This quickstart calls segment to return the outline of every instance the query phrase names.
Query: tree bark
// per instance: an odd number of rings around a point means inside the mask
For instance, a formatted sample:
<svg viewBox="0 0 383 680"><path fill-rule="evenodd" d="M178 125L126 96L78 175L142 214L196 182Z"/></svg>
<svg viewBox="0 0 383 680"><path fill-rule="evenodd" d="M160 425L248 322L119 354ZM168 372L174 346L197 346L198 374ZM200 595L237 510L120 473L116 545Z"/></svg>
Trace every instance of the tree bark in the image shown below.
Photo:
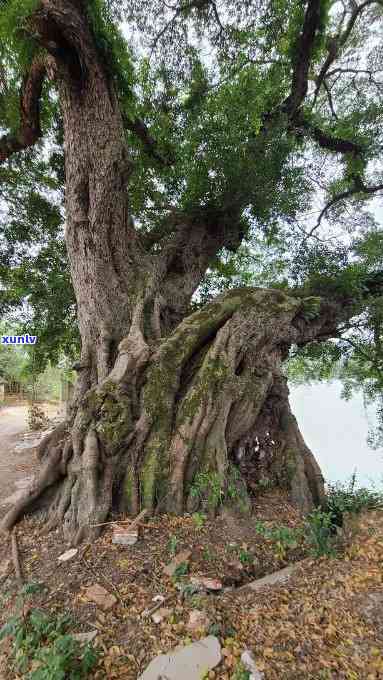
<svg viewBox="0 0 383 680"><path fill-rule="evenodd" d="M323 497L323 481L312 455L305 445L288 406L287 392L281 373L287 347L293 342L305 342L320 334L329 333L334 319L334 308L326 305L315 321L307 322L304 317L305 299L272 289L239 289L230 291L183 320L157 347L146 345L147 351L131 335L120 343L116 360L107 378L90 387L78 405L71 422L52 434L41 449L42 467L28 493L5 517L2 526L9 530L22 513L48 503L48 527L63 525L66 536L75 543L97 535L95 525L104 521L112 507L135 514L141 509L179 513L200 507L215 512L225 500L249 509L248 486L237 464L238 451L256 435L261 439L268 431L278 445L271 466L276 482L290 489L292 500L306 511Z"/></svg>
<svg viewBox="0 0 383 680"><path fill-rule="evenodd" d="M97 49L81 4L58 0L43 0L33 16L35 34L53 59L64 124L66 185L66 240L77 304L82 350L76 393L68 421L45 440L40 448L41 469L27 493L4 518L3 527L9 530L24 512L46 505L48 509L48 528L63 524L64 533L74 544L98 534L95 525L103 523L112 507L136 514L141 510L179 512L201 506L213 512L227 499L248 508L248 488L234 459L242 448L269 431L278 445L272 463L275 478L290 488L292 499L306 510L323 497L323 483L314 459L304 443L289 408L287 394L283 392L282 365L291 344L332 336L346 306L324 302L309 322L303 314L307 300L298 294L266 289L242 289L230 291L188 317L187 308L212 258L224 245L235 248L241 240L240 214L198 210L192 215L173 215L168 234L153 252L131 220L127 189L131 168L118 100Z"/></svg>

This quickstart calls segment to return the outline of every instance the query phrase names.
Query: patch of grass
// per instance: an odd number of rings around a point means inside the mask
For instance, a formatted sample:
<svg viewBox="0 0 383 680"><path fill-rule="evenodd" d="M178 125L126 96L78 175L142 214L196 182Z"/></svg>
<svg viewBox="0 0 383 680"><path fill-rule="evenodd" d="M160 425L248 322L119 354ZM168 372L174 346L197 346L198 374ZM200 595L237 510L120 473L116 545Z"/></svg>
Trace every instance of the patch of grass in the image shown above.
<svg viewBox="0 0 383 680"><path fill-rule="evenodd" d="M12 670L28 680L82 680L88 677L97 662L97 654L90 644L82 646L68 632L72 622L68 616L55 617L38 609L32 609L25 615L11 618L0 631L0 640L8 636L12 637L14 642L10 664Z"/></svg>

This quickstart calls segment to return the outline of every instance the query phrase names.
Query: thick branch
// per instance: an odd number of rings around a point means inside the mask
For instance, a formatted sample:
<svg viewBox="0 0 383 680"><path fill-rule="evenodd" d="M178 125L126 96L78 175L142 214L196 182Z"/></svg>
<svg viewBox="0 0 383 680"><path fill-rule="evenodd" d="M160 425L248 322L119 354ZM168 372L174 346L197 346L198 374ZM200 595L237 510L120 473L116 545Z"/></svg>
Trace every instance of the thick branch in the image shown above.
<svg viewBox="0 0 383 680"><path fill-rule="evenodd" d="M0 138L0 164L4 162L14 154L27 148L32 146L41 138L42 134L40 123L40 102L44 80L46 75L46 61L39 59L35 59L30 68L29 72L25 78L21 88L20 99L20 128L16 134L6 134Z"/></svg>
<svg viewBox="0 0 383 680"><path fill-rule="evenodd" d="M315 140L320 147L334 152L343 154L348 153L352 154L356 156L362 154L363 148L358 144L349 140L343 139L339 137L332 136L322 130L317 126L304 118L303 115L297 114L294 119L294 125L302 128Z"/></svg>
<svg viewBox="0 0 383 680"><path fill-rule="evenodd" d="M158 143L151 135L148 128L141 118L130 119L126 116L124 116L123 120L125 127L135 134L140 139L147 154L163 166L171 166L174 162L174 158L163 156L158 150Z"/></svg>
<svg viewBox="0 0 383 680"><path fill-rule="evenodd" d="M296 51L293 67L293 71L291 87L291 92L283 107L286 112L291 116L296 112L303 102L306 96L308 88L308 77L314 46L314 42L320 26L320 12L321 4L320 0L309 0L304 19L302 31L297 42Z"/></svg>

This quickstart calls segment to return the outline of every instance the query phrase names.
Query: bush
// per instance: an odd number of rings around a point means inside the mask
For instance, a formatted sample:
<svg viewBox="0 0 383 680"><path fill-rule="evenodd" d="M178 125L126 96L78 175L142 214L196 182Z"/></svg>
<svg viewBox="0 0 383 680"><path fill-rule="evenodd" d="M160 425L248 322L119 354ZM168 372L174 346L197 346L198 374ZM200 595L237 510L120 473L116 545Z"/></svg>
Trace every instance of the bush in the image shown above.
<svg viewBox="0 0 383 680"><path fill-rule="evenodd" d="M0 640L8 636L12 637L14 641L11 661L11 666L16 673L29 680L82 680L88 677L97 660L97 655L94 649L89 645L82 646L67 632L72 621L66 616L56 618L37 609L31 609L26 616L12 617L0 631Z"/></svg>
<svg viewBox="0 0 383 680"><path fill-rule="evenodd" d="M327 489L326 498L326 510L330 513L333 523L338 526L342 526L343 522L343 513L348 512L354 514L358 514L363 510L367 510L383 508L383 493L362 487L356 489L356 474L353 474L349 482L343 483L329 484Z"/></svg>

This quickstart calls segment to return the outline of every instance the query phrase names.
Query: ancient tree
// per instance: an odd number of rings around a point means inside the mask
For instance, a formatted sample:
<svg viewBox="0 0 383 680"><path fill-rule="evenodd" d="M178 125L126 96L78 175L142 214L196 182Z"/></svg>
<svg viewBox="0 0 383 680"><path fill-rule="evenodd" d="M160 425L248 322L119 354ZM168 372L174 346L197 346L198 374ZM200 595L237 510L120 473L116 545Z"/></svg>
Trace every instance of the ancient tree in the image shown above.
<svg viewBox="0 0 383 680"><path fill-rule="evenodd" d="M242 286L223 291L203 305L198 290L223 253L237 253L254 231L291 224L314 191L305 184L306 170L315 158L329 159L343 169L332 186L317 191L323 201L317 223L293 237L304 244L315 238L334 208L359 205L383 188L377 169L382 89L378 59L375 68L358 56L368 34L379 30L382 2L369 0L362 3L321 0L245 3L235 22L228 6L207 0L171 6L151 1L126 10L124 30L146 31L151 48L142 60L119 32L115 7L100 0L7 0L1 4L2 37L0 163L8 167L52 142L52 118L65 156L65 238L81 338L81 356L76 365L78 380L70 418L43 441L39 448L41 468L30 490L5 517L2 527L10 529L21 515L44 504L48 509L48 527L63 525L65 534L76 543L95 534L94 525L104 521L112 507L135 513L142 509L180 513L201 505L213 509L226 500L248 507L246 460L256 465L260 442L268 452L259 465L266 465L275 482L289 488L294 501L306 510L323 499L323 480L317 463L304 441L290 409L283 365L292 346L298 347L340 336L380 293L381 281L377 267L359 267L357 286L340 285L337 280L308 278L297 285L288 282L275 288ZM207 64L188 37L193 28L213 50ZM13 96L13 124L6 103L18 87L18 101Z"/></svg>

